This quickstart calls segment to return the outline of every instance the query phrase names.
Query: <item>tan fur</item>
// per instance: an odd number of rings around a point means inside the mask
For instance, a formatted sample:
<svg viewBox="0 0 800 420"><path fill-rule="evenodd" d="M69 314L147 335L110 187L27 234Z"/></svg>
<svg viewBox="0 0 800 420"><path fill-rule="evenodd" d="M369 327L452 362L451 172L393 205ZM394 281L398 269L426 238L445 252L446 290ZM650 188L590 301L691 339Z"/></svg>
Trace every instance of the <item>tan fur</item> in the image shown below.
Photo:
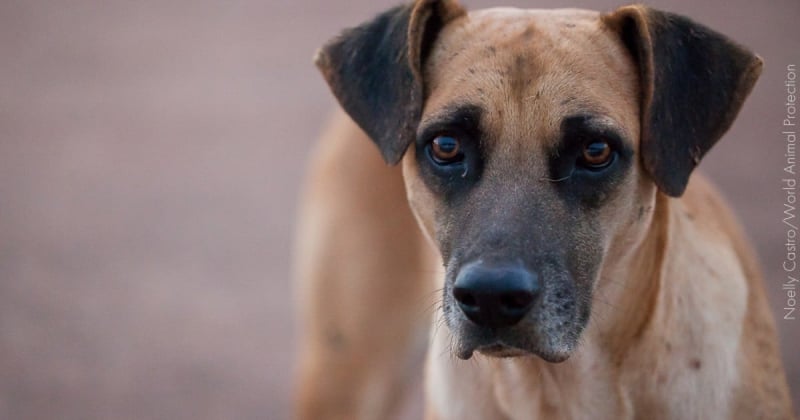
<svg viewBox="0 0 800 420"><path fill-rule="evenodd" d="M300 342L302 364L299 370L297 417L305 419L381 419L402 401L403 391L425 349L435 279L438 273L424 269L426 256L433 253L420 234L407 205L399 168L387 168L364 134L342 113L333 121L315 154L300 217L304 221L298 233L294 264L298 281L298 294L305 334Z"/></svg>
<svg viewBox="0 0 800 420"><path fill-rule="evenodd" d="M789 419L793 413L776 342L776 335L754 254L724 201L701 175L695 174L680 200L661 194L640 165L634 165L621 190L602 210L599 225L606 237L604 262L595 288L591 319L575 352L564 363L552 364L533 356L501 359L478 354L468 362L451 355L452 333L445 327L430 329L430 306L441 287L442 263L435 250L437 199L425 186L416 166L414 146L407 151L401 168L387 168L363 133L343 114L336 117L315 156L303 206L296 262L304 321L297 419L385 419L393 411L423 337L430 332L426 377L426 420L510 419ZM548 142L555 141L560 118L587 107L605 115L630 138L638 139L640 128L639 78L631 59L597 13L577 10L535 11L490 8L452 21L444 28L424 69L426 100L422 120L432 119L452 102L479 102L489 110L486 124L493 137L491 167L525 168L526 180L548 177L540 157ZM508 178L501 180L510 185L523 180Z"/></svg>

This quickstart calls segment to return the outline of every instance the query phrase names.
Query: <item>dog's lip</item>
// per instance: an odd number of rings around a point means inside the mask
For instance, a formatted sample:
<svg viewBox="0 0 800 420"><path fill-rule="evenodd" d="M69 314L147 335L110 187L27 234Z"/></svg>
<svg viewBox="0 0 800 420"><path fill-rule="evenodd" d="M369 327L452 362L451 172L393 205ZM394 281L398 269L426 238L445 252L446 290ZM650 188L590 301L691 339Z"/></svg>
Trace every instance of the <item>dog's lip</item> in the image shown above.
<svg viewBox="0 0 800 420"><path fill-rule="evenodd" d="M475 350L484 355L489 357L504 358L527 356L532 355L531 352L501 343L497 343L486 346L479 347Z"/></svg>
<svg viewBox="0 0 800 420"><path fill-rule="evenodd" d="M471 358L476 351L485 356L496 358L505 358L527 356L534 355L535 353L497 341L493 342L472 347L459 349L456 354L461 360L467 360Z"/></svg>
<svg viewBox="0 0 800 420"><path fill-rule="evenodd" d="M536 356L550 363L560 363L566 361L569 357L569 353L553 352L541 351L537 349L530 350L504 344L499 342L471 347L462 347L456 351L456 356L462 360L468 360L477 352L484 356L492 358L519 358L523 357Z"/></svg>
<svg viewBox="0 0 800 420"><path fill-rule="evenodd" d="M484 356L492 358L517 358L535 356L540 358L550 363L560 363L566 361L570 356L572 348L551 349L535 346L531 347L515 345L499 337L484 337L483 340L468 340L458 341L459 345L456 346L454 353L460 360L468 360L477 352Z"/></svg>

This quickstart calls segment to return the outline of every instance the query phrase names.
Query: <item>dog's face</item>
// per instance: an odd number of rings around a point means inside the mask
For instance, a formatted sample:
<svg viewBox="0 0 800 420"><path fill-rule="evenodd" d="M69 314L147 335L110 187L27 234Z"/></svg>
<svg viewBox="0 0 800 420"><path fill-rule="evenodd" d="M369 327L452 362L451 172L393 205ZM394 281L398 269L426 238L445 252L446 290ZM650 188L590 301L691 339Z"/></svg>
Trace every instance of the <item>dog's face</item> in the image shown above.
<svg viewBox="0 0 800 420"><path fill-rule="evenodd" d="M425 65L426 103L416 135L403 163L411 207L441 252L446 269L443 303L444 317L455 338L457 355L467 358L476 349L492 355L537 354L550 361L564 360L574 346L590 314L592 291L612 245L636 243L647 226L656 188L638 164L639 110L638 68L616 35L603 24L598 13L578 11L529 11L498 9L471 13L468 19L456 20L441 31ZM470 277L485 277L485 284Z"/></svg>
<svg viewBox="0 0 800 420"><path fill-rule="evenodd" d="M442 304L446 322L456 340L454 351L464 359L477 350L491 356L537 355L552 362L568 358L589 319L596 285L613 271L609 267L636 248L649 228L657 190L676 197L682 193L693 168L731 123L760 70L760 60L726 38L687 19L641 7L627 7L609 15L577 10L535 11L492 9L468 14L455 3L448 1L419 1L412 6L394 9L334 40L322 50L317 62L344 108L374 140L390 164L402 159L409 201L424 231L440 250L446 271Z"/></svg>

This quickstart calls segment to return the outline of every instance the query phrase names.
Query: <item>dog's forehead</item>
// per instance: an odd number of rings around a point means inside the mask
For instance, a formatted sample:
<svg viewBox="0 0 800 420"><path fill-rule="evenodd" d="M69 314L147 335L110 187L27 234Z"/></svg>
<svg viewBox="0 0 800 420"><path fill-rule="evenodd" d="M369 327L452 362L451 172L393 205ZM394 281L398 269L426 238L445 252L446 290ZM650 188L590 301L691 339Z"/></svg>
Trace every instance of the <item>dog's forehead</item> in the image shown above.
<svg viewBox="0 0 800 420"><path fill-rule="evenodd" d="M550 10L503 8L477 10L445 27L434 45L425 69L427 99L423 119L434 118L440 110L451 109L460 103L477 106L494 114L488 119L503 128L510 137L521 137L507 130L518 130L522 133L540 132L543 138L555 138L541 131L547 129L555 131L564 117L580 114L598 114L614 122L634 140L638 134L639 94L638 72L631 57L615 34L602 23L600 12L577 9L554 9Z"/></svg>

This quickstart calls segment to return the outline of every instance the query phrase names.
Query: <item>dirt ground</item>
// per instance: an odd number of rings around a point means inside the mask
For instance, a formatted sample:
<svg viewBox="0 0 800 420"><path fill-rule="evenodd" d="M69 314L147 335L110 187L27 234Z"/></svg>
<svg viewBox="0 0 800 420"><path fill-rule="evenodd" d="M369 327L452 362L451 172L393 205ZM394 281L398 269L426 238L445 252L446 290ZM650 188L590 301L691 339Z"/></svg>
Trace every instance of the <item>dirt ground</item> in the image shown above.
<svg viewBox="0 0 800 420"><path fill-rule="evenodd" d="M315 48L340 29L359 22L395 3L391 1L164 0L63 2L3 0L0 7L0 419L284 419L290 416L290 373L295 344L288 262L298 187L316 134L335 103L310 62ZM781 264L786 232L781 223L783 142L780 132L786 98L783 85L786 64L799 62L797 29L800 5L796 0L773 0L766 5L748 0L717 1L663 0L651 4L687 14L734 37L759 52L767 62L766 71L733 129L702 165L735 206L762 257L774 313L779 316L786 301ZM800 404L800 321L779 321L783 350L796 404ZM611 1L503 1L504 5L533 7L572 6L609 9L618 4ZM467 2L472 8L499 3L476 0Z"/></svg>

